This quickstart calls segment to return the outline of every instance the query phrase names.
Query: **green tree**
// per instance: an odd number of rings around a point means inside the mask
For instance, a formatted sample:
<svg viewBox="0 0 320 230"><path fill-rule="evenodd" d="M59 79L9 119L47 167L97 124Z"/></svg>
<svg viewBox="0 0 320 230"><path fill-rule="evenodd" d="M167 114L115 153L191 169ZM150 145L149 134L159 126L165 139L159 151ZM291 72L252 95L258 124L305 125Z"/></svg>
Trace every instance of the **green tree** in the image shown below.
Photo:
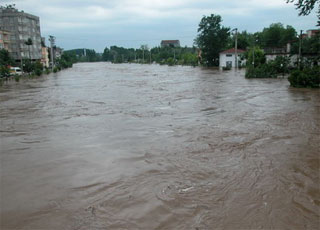
<svg viewBox="0 0 320 230"><path fill-rule="evenodd" d="M103 54L102 55L102 60L105 61L110 61L111 60L110 55L110 50L106 47L104 50Z"/></svg>
<svg viewBox="0 0 320 230"><path fill-rule="evenodd" d="M204 16L201 20L199 24L198 33L199 33L195 41L195 42L202 51L202 57L206 65L211 66L218 66L219 62L219 54L227 45L230 32L230 28L221 26L222 21L221 16L212 14L209 16Z"/></svg>
<svg viewBox="0 0 320 230"><path fill-rule="evenodd" d="M281 48L283 47L289 42L296 39L297 34L295 30L292 26L287 26L286 28L280 23L273 23L268 27L263 29L262 33L257 33L257 37L262 48L274 48L276 47Z"/></svg>
<svg viewBox="0 0 320 230"><path fill-rule="evenodd" d="M286 56L278 56L273 60L268 62L270 67L270 68L274 69L274 71L278 74L282 74L289 73L290 58Z"/></svg>
<svg viewBox="0 0 320 230"><path fill-rule="evenodd" d="M31 73L34 69L34 65L32 63L30 59L23 59L23 71L27 73Z"/></svg>
<svg viewBox="0 0 320 230"><path fill-rule="evenodd" d="M301 44L302 42L302 54L316 54L320 55L320 33L317 34L309 38L307 37L303 38ZM299 45L299 40L296 40L294 44L293 42L292 48L292 52L293 54L297 54L298 53Z"/></svg>
<svg viewBox="0 0 320 230"><path fill-rule="evenodd" d="M265 63L266 61L265 55L263 50L257 47L252 47L246 51L244 55L247 61L247 66L251 66L256 67Z"/></svg>
<svg viewBox="0 0 320 230"><path fill-rule="evenodd" d="M10 71L9 66L14 64L14 62L12 58L10 56L8 51L4 49L0 49L0 78L5 78L10 76Z"/></svg>
<svg viewBox="0 0 320 230"><path fill-rule="evenodd" d="M317 15L318 19L317 26L320 26L320 0L287 0L287 3L293 3L296 5L296 9L300 10L299 11L299 16L305 16L310 14L316 5L318 5L318 10Z"/></svg>
<svg viewBox="0 0 320 230"><path fill-rule="evenodd" d="M14 63L14 61L10 56L8 51L4 49L0 49L0 66L6 66L13 65Z"/></svg>
<svg viewBox="0 0 320 230"><path fill-rule="evenodd" d="M29 55L29 59L31 59L30 46L33 45L33 42L31 38L27 38L29 39L26 41L25 40L25 45L29 46L28 47Z"/></svg>
<svg viewBox="0 0 320 230"><path fill-rule="evenodd" d="M254 42L254 37L255 35L246 31L242 31L237 34L237 45L238 49L244 49L244 50L251 46L255 45ZM235 44L235 35L234 33L232 37L231 35L228 39L228 42L227 49L234 48Z"/></svg>

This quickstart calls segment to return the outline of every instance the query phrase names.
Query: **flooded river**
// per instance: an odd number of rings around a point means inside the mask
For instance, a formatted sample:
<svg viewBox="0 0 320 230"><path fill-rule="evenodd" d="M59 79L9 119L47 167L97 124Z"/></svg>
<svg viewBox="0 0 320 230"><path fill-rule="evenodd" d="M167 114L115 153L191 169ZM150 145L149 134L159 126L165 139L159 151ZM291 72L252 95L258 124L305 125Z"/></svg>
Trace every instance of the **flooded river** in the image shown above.
<svg viewBox="0 0 320 230"><path fill-rule="evenodd" d="M320 196L319 189L320 145L320 90L290 88L287 79L265 79L251 80L245 79L243 71L220 72L215 70L178 66L174 67L151 65L92 63L77 64L71 69L37 79L7 84L0 88L1 210L1 229L59 230L120 229L319 229Z"/></svg>

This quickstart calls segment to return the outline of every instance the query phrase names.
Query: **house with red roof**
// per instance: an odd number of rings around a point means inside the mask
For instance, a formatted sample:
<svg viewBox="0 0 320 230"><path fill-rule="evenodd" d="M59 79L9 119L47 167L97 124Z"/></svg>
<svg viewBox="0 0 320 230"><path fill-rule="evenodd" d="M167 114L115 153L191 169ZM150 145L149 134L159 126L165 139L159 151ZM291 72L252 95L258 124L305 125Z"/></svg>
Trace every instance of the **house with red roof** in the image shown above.
<svg viewBox="0 0 320 230"><path fill-rule="evenodd" d="M161 42L161 46L162 48L165 47L180 47L180 41L178 40L162 40Z"/></svg>
<svg viewBox="0 0 320 230"><path fill-rule="evenodd" d="M235 67L236 52L235 48L233 48L231 49L225 50L221 52L220 51L219 58L219 67ZM245 51L246 50L238 49L237 48L237 53L238 59L237 57L238 63L238 67L243 65L246 62L243 60L241 60L241 53L242 55Z"/></svg>

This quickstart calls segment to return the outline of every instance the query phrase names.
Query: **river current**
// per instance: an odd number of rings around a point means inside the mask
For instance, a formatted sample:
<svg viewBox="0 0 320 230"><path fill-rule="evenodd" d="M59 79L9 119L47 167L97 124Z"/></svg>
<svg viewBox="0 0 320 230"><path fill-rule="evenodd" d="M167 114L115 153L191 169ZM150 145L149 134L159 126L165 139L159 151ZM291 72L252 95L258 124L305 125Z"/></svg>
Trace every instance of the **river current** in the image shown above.
<svg viewBox="0 0 320 230"><path fill-rule="evenodd" d="M320 90L290 88L287 79L244 79L244 70L234 71L175 66L97 63L80 63L67 70L39 78L4 84L0 89L0 128L1 176L0 199L1 229L59 230L120 229L319 229L320 199L319 185L320 149Z"/></svg>

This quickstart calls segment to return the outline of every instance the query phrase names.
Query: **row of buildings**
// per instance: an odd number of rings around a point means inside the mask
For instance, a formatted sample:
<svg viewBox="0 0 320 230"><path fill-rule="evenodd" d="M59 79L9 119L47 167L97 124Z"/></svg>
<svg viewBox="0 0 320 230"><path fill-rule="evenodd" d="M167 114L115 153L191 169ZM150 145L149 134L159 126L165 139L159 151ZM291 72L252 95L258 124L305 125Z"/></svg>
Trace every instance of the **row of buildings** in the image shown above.
<svg viewBox="0 0 320 230"><path fill-rule="evenodd" d="M289 58L290 62L290 65L294 66L298 61L300 55L296 54L292 54L291 49L292 49L292 45L293 44L289 43L284 47L278 48L268 48L264 49L265 56L267 61L275 60L277 56L281 56ZM227 50L221 52L219 56L219 67L235 67L235 60L236 52L234 48ZM320 30L307 30L305 34L301 34L301 39L306 38L310 38L314 36L318 33L320 33ZM244 65L246 61L247 60L241 60L241 55L246 51L244 50L238 49L237 51L238 59L237 57L238 63L239 61L238 66ZM309 55L304 54L304 56L313 55L311 54L307 54Z"/></svg>
<svg viewBox="0 0 320 230"><path fill-rule="evenodd" d="M41 37L40 22L39 17L20 11L10 4L9 6L4 7L0 7L0 49L2 48L7 50L12 58L17 62L17 64L22 63L23 59L30 59L33 61L40 61L45 67L49 67L49 50L45 43L45 38ZM55 51L52 53L57 57L62 54L62 50L55 48Z"/></svg>

